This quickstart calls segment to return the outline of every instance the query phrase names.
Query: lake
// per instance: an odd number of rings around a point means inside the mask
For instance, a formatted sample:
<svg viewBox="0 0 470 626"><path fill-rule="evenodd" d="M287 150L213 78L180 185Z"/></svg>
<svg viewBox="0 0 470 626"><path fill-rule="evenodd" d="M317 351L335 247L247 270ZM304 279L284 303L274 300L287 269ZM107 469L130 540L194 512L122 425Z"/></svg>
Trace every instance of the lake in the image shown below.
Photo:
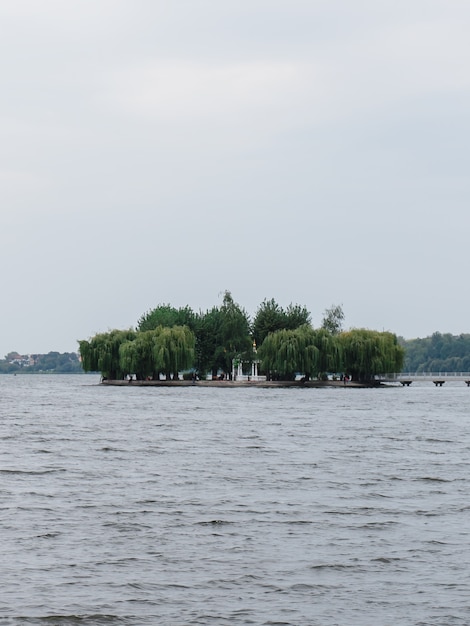
<svg viewBox="0 0 470 626"><path fill-rule="evenodd" d="M171 625L252 625L326 626L467 625L470 621L470 389L461 381L438 388L431 383L415 383L409 388L246 389L103 387L96 376L0 376L0 581L0 624Z"/></svg>

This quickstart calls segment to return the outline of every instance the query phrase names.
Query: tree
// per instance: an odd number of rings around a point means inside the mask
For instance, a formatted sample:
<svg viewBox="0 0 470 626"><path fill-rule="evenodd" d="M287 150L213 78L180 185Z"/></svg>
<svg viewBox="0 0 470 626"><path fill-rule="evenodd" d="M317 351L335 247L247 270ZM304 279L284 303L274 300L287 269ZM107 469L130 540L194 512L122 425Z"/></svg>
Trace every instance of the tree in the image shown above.
<svg viewBox="0 0 470 626"><path fill-rule="evenodd" d="M265 299L259 306L254 319L252 327L252 334L257 346L261 346L264 340L268 334L283 329L294 330L305 324L310 324L310 314L304 306L290 304L285 311L274 299L268 300Z"/></svg>
<svg viewBox="0 0 470 626"><path fill-rule="evenodd" d="M160 371L165 374L167 380L170 380L172 375L175 381L178 377L178 372L185 369L192 367L194 360L195 336L186 326L175 326L171 328L163 327L158 327L156 334L153 349L153 357L156 370Z"/></svg>
<svg viewBox="0 0 470 626"><path fill-rule="evenodd" d="M140 331L154 330L159 326L167 327L180 326L186 326L194 331L197 316L189 306L186 306L178 309L173 307L169 304L160 304L154 309L142 315L138 322L137 329Z"/></svg>
<svg viewBox="0 0 470 626"><path fill-rule="evenodd" d="M319 377L323 377L328 373L334 373L341 370L342 356L341 346L337 334L333 334L323 327L314 331L313 340L319 355L317 363L317 369L314 374Z"/></svg>
<svg viewBox="0 0 470 626"><path fill-rule="evenodd" d="M213 376L221 370L231 375L232 367L232 361L237 358L248 359L252 358L252 341L250 335L250 322L246 311L237 304L229 291L225 291L221 307L213 307L205 313L201 313L197 318L195 327L196 341L196 359L198 371L202 377L210 370Z"/></svg>
<svg viewBox="0 0 470 626"><path fill-rule="evenodd" d="M341 305L333 305L324 311L324 316L322 322L322 328L323 328L333 335L339 334L342 330L342 326L345 316Z"/></svg>
<svg viewBox="0 0 470 626"><path fill-rule="evenodd" d="M34 363L28 367L28 371L34 372L39 371L46 371L60 373L76 373L82 371L82 369L78 360L78 356L74 353L66 353L52 352L52 351L47 354L37 355L34 358Z"/></svg>
<svg viewBox="0 0 470 626"><path fill-rule="evenodd" d="M311 317L309 312L305 306L291 303L288 306L285 312L286 324L286 329L294 330L303 326L311 324Z"/></svg>
<svg viewBox="0 0 470 626"><path fill-rule="evenodd" d="M218 307L213 307L205 313L199 313L196 328L196 359L195 364L197 371L201 377L205 377L208 371L212 371L212 375L216 375L219 369L225 369L225 364L223 348L220 344L222 318Z"/></svg>
<svg viewBox="0 0 470 626"><path fill-rule="evenodd" d="M407 340L400 338L399 341L405 350L405 358L404 369L409 372L468 372L470 369L470 334L462 334L455 336L448 333L442 334L435 331L432 336Z"/></svg>
<svg viewBox="0 0 470 626"><path fill-rule="evenodd" d="M316 371L318 359L318 350L314 344L313 337L313 330L308 325L295 330L283 329L269 334L263 342L258 352L263 370L267 372L268 379L275 379L294 380L296 373L307 373L308 378L311 372Z"/></svg>
<svg viewBox="0 0 470 626"><path fill-rule="evenodd" d="M350 374L353 380L361 382L370 382L377 375L393 372L400 372L403 366L404 358L404 350L398 343L397 336L389 332L381 332L362 329L354 329L339 335L339 339L342 351L343 361L343 366L345 373Z"/></svg>
<svg viewBox="0 0 470 626"><path fill-rule="evenodd" d="M130 330L113 330L107 333L99 333L89 340L83 340L79 341L79 347L84 371L100 371L104 377L112 379L123 379L125 374L121 368L119 351L122 344L128 341L134 340L136 336L136 331Z"/></svg>
<svg viewBox="0 0 470 626"><path fill-rule="evenodd" d="M155 362L154 353L154 346L159 334L159 329L138 332L134 340L123 343L119 349L120 366L122 371L126 374L135 374L137 380L143 380L149 377L157 381L159 377L159 372Z"/></svg>
<svg viewBox="0 0 470 626"><path fill-rule="evenodd" d="M220 309L221 320L220 331L220 345L223 349L223 353L224 367L225 371L231 372L232 366L232 361L236 358L251 358L252 354L252 341L250 335L250 323L248 315L233 299L230 291L225 291L222 305Z"/></svg>
<svg viewBox="0 0 470 626"><path fill-rule="evenodd" d="M104 377L115 380L123 379L127 374L135 374L139 381L149 376L156 380L159 379L160 373L166 374L167 379L177 378L179 370L188 369L194 364L194 334L187 327L177 326L170 328L160 326L155 329L141 332L127 331L114 331L98 334L88 341L79 341L82 364L85 371L100 371Z"/></svg>
<svg viewBox="0 0 470 626"><path fill-rule="evenodd" d="M283 329L269 334L265 339L258 353L262 363L262 368L267 372L268 378L273 379L279 378L290 380L294 379L296 373L304 374L304 379L308 380L313 377L319 377L329 372L337 372L341 363L339 341L324 329L313 330L310 325L306 324L294 330Z"/></svg>

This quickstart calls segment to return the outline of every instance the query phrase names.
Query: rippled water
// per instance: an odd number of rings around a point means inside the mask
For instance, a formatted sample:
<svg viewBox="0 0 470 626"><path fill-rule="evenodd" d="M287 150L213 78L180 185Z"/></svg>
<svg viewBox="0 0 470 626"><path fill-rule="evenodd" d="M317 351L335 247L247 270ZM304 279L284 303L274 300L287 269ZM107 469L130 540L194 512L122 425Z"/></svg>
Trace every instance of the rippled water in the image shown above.
<svg viewBox="0 0 470 626"><path fill-rule="evenodd" d="M432 383L385 389L300 389L114 388L98 386L95 376L1 376L0 381L1 418L0 423L0 623L7 624L242 625L449 625L470 623L470 477L470 389L460 382L435 389Z"/></svg>

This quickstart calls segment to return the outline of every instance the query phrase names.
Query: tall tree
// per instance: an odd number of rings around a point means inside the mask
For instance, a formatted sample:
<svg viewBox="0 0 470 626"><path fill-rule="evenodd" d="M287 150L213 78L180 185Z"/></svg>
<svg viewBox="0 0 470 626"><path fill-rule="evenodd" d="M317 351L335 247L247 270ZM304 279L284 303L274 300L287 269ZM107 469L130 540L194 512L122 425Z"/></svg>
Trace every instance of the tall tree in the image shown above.
<svg viewBox="0 0 470 626"><path fill-rule="evenodd" d="M219 369L225 369L224 348L220 344L222 318L218 307L213 307L204 313L200 313L198 317L196 329L196 368L200 377L204 378L208 372L212 372L212 375L216 375Z"/></svg>
<svg viewBox="0 0 470 626"><path fill-rule="evenodd" d="M221 307L213 307L205 313L200 314L196 323L196 341L197 367L200 375L204 376L210 370L214 376L220 370L225 371L230 377L232 369L232 360L239 358L249 359L252 355L252 341L250 335L250 322L246 311L237 304L229 291L225 291Z"/></svg>
<svg viewBox="0 0 470 626"><path fill-rule="evenodd" d="M253 323L252 328L253 337L258 347L260 347L267 335L270 333L286 328L286 317L285 312L281 306L273 299L269 300L265 299L257 309Z"/></svg>
<svg viewBox="0 0 470 626"><path fill-rule="evenodd" d="M321 328L314 331L314 343L318 350L319 357L316 364L317 368L315 375L320 377L324 377L329 373L335 373L341 370L342 360L342 355L341 346L337 335L330 332L324 328Z"/></svg>
<svg viewBox="0 0 470 626"><path fill-rule="evenodd" d="M289 329L294 330L303 326L311 324L311 317L309 312L305 306L291 303L288 306L285 313L286 319L286 328Z"/></svg>
<svg viewBox="0 0 470 626"><path fill-rule="evenodd" d="M167 327L178 326L186 326L194 331L197 316L189 306L182 307L178 309L168 304L160 304L155 308L142 315L138 321L137 329L140 331L154 330L159 326Z"/></svg>
<svg viewBox="0 0 470 626"><path fill-rule="evenodd" d="M369 382L377 375L393 372L400 372L403 366L404 358L404 349L399 345L396 335L389 332L381 332L362 329L354 329L339 335L340 344L342 349L344 371L352 376L352 380L363 382Z"/></svg>
<svg viewBox="0 0 470 626"><path fill-rule="evenodd" d="M322 328L326 329L330 334L336 335L341 332L345 316L341 305L333 305L324 311L324 316L322 322Z"/></svg>
<svg viewBox="0 0 470 626"><path fill-rule="evenodd" d="M222 305L220 308L221 319L220 334L220 344L223 348L225 371L231 372L232 368L232 361L237 358L251 358L252 354L252 341L250 335L250 321L247 313L233 299L232 295L229 291L225 291Z"/></svg>
<svg viewBox="0 0 470 626"><path fill-rule="evenodd" d="M260 305L256 312L252 327L252 334L257 346L261 345L268 334L283 329L294 330L305 324L310 324L310 314L305 306L290 304L285 311L274 299L268 300L265 299Z"/></svg>
<svg viewBox="0 0 470 626"><path fill-rule="evenodd" d="M178 378L178 372L185 369L192 367L194 360L194 353L195 341L194 334L185 326L174 326L170 328L160 327L154 343L153 354L155 369L165 374L167 380Z"/></svg>
<svg viewBox="0 0 470 626"><path fill-rule="evenodd" d="M263 342L258 352L263 368L267 373L268 378L273 379L277 378L290 380L295 378L296 373L304 374L304 379L308 380L313 377L318 377L330 372L338 371L341 361L341 353L337 338L323 329L313 330L310 325L306 324L294 330L283 329L269 334Z"/></svg>
<svg viewBox="0 0 470 626"><path fill-rule="evenodd" d="M161 327L156 328L158 329L138 332L135 340L126 342L121 344L119 352L121 370L126 374L135 374L138 380L143 380L149 377L157 381L159 377L159 372L155 362L154 353L155 344L158 338Z"/></svg>
<svg viewBox="0 0 470 626"><path fill-rule="evenodd" d="M258 352L262 368L267 374L268 379L294 380L296 373L304 373L308 377L317 370L317 365L320 353L314 343L314 331L307 325L294 330L282 329L269 334L263 342Z"/></svg>

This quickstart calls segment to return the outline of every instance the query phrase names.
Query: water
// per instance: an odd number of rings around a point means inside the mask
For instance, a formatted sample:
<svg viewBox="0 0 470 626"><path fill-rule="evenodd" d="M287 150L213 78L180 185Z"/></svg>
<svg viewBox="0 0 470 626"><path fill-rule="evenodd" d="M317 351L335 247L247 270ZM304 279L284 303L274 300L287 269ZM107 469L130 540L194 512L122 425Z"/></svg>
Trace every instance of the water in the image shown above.
<svg viewBox="0 0 470 626"><path fill-rule="evenodd" d="M0 624L211 625L313 625L324 626L461 625L470 623L470 477L470 390L462 383L447 383L442 389L425 382L406 388L370 389L243 389L99 387L94 376L0 376Z"/></svg>

